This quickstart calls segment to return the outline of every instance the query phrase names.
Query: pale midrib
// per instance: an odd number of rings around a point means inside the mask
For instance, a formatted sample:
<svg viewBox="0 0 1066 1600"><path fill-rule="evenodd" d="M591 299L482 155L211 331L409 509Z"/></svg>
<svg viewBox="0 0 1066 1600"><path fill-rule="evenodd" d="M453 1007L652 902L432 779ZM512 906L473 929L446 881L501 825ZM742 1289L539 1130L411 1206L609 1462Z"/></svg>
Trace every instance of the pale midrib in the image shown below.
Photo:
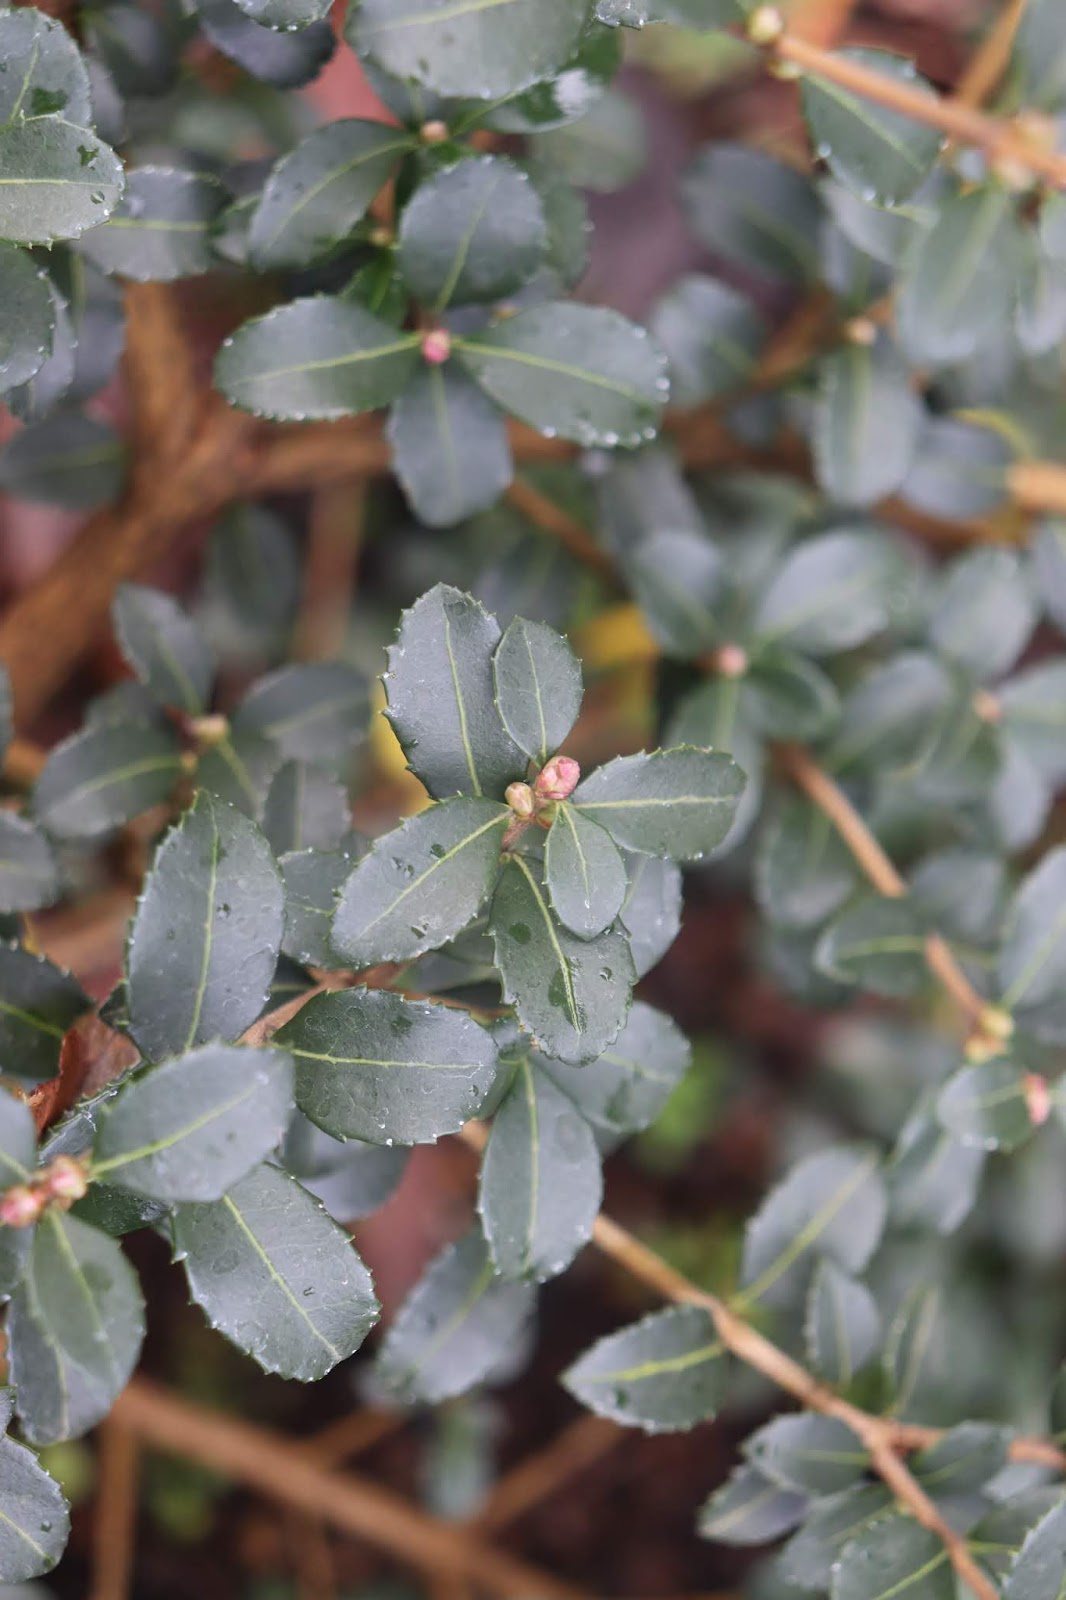
<svg viewBox="0 0 1066 1600"><path fill-rule="evenodd" d="M204 942L199 981L194 999L193 1008L184 1049L189 1049L195 1041L201 1018L208 980L214 933L214 898L217 886L220 841L217 824L212 814L211 820L212 832L210 871L207 892L207 905L203 927Z"/></svg>
<svg viewBox="0 0 1066 1600"><path fill-rule="evenodd" d="M328 1052L317 1052L287 1043L286 1047L294 1057L327 1063L339 1067L409 1068L419 1070L441 1070L471 1073L478 1071L481 1063L471 1062L434 1062L408 1059L367 1058L336 1055Z"/></svg>
<svg viewBox="0 0 1066 1600"><path fill-rule="evenodd" d="M587 1380L592 1383L604 1383L624 1381L638 1381L662 1375L680 1372L716 1359L725 1353L725 1348L718 1340L696 1350L685 1352L677 1356L649 1361L630 1368L603 1373L590 1374Z"/></svg>
<svg viewBox="0 0 1066 1600"><path fill-rule="evenodd" d="M815 1241L860 1186L876 1169L876 1161L871 1159L857 1167L838 1191L791 1240L788 1247L770 1264L753 1284L744 1289L734 1302L737 1307L749 1304L761 1297L802 1255L805 1250Z"/></svg>
<svg viewBox="0 0 1066 1600"><path fill-rule="evenodd" d="M539 1211L540 1189L540 1170L539 1166L540 1146L539 1119L535 1088L529 1057L525 1056L521 1063L526 1101L529 1118L530 1168L529 1211L523 1260L523 1268L528 1271L533 1265L535 1258L535 1240Z"/></svg>
<svg viewBox="0 0 1066 1600"><path fill-rule="evenodd" d="M452 342L461 351L471 351L484 356L519 362L539 369L560 374L591 387L599 388L621 396L642 406L651 403L647 395L632 387L588 370L546 357L535 356L530 353L500 345L479 344L469 339L457 339Z"/></svg>
<svg viewBox="0 0 1066 1600"><path fill-rule="evenodd" d="M334 182L372 162L412 148L410 137L379 146L372 150L360 152L358 156L330 169L315 183L283 214L275 229L258 242L259 249L267 248L274 244L300 213Z"/></svg>
<svg viewBox="0 0 1066 1600"><path fill-rule="evenodd" d="M560 944L546 904L534 879L521 856L513 856L513 861L525 876L546 927L549 939L563 975L565 992L572 1025L577 1032L580 1028L580 1014L573 988L572 974L567 960Z"/></svg>
<svg viewBox="0 0 1066 1600"><path fill-rule="evenodd" d="M85 781L67 793L61 802L63 809L68 809L72 802L76 803L91 795L125 780L168 768L178 769L180 762L176 753L147 758L110 771L95 779Z"/></svg>
<svg viewBox="0 0 1066 1600"><path fill-rule="evenodd" d="M506 816L501 814L482 825L472 833L467 835L416 878L393 900L361 929L359 938L365 938L370 931L385 918L393 914L405 898L417 890L434 873L492 828L501 826L506 820Z"/></svg>
<svg viewBox="0 0 1066 1600"><path fill-rule="evenodd" d="M365 39L414 27L426 25L430 26L520 2L520 0L453 0L453 3L431 10L416 13L360 30Z"/></svg>
<svg viewBox="0 0 1066 1600"><path fill-rule="evenodd" d="M335 369L381 359L385 357L415 349L418 343L418 336L410 335L387 345L352 352L339 356L327 357L283 368L254 373L248 376L236 375L228 379L232 386L246 386L273 381L277 379Z"/></svg>
<svg viewBox="0 0 1066 1600"><path fill-rule="evenodd" d="M0 1013L8 1015L40 1032L61 1040L65 1037L66 1029L48 1022L44 1019L20 1008L7 1001L0 999Z"/></svg>
<svg viewBox="0 0 1066 1600"><path fill-rule="evenodd" d="M115 1156L93 1164L93 1174L98 1177L102 1174L161 1153L168 1150L234 1110L256 1094L261 1085L250 1084L231 1100L215 1106L197 1118L168 1135L140 1148Z"/></svg>
<svg viewBox="0 0 1066 1600"><path fill-rule="evenodd" d="M225 1195L222 1202L230 1212L236 1224L248 1239L252 1247L263 1263L271 1279L315 1337L330 1354L335 1363L341 1359L341 1353L321 1331L293 1293L289 1285L275 1267L268 1254L230 1195Z"/></svg>
<svg viewBox="0 0 1066 1600"><path fill-rule="evenodd" d="M445 647L448 659L459 724L459 732L465 755L468 770L476 797L481 797L483 792L475 761L470 739L462 691L452 645L450 620L446 610L442 610Z"/></svg>

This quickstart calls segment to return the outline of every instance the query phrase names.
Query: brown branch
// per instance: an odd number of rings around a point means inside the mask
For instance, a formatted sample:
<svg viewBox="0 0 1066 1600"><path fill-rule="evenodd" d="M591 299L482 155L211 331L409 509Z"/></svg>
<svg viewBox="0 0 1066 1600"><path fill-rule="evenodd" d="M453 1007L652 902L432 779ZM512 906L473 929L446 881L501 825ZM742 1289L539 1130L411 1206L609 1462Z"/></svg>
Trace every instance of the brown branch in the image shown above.
<svg viewBox="0 0 1066 1600"><path fill-rule="evenodd" d="M613 563L607 554L595 541L584 525L575 517L565 511L528 481L519 475L515 478L507 492L507 500L543 530L553 535L564 548L591 571L617 587L617 579Z"/></svg>
<svg viewBox="0 0 1066 1600"><path fill-rule="evenodd" d="M954 97L958 103L971 107L980 107L996 88L1008 68L1016 35L1026 8L1027 0L1008 0L1003 9L993 21L966 67L956 87Z"/></svg>
<svg viewBox="0 0 1066 1600"><path fill-rule="evenodd" d="M366 488L364 480L321 487L313 497L310 512L302 600L294 631L292 655L303 660L327 660L341 655L345 643L356 584L365 515Z"/></svg>
<svg viewBox="0 0 1066 1600"><path fill-rule="evenodd" d="M375 1410L371 1408L360 1408L350 1412L322 1429L302 1443L302 1447L309 1457L324 1466L338 1466L369 1450L404 1427L409 1420L410 1414L403 1411L392 1412Z"/></svg>
<svg viewBox="0 0 1066 1600"><path fill-rule="evenodd" d="M624 1434L618 1426L586 1412L568 1426L543 1449L527 1457L497 1483L486 1503L468 1525L482 1532L495 1532L524 1515L534 1506L556 1492L567 1479L591 1466L619 1443Z"/></svg>
<svg viewBox="0 0 1066 1600"><path fill-rule="evenodd" d="M141 1452L138 1438L112 1414L100 1427L93 1533L93 1571L91 1600L126 1600L132 1585L138 1497L138 1478Z"/></svg>
<svg viewBox="0 0 1066 1600"><path fill-rule="evenodd" d="M199 1462L283 1504L301 1510L363 1540L407 1566L431 1575L441 1574L470 1581L505 1597L533 1593L547 1600L589 1600L581 1590L483 1542L470 1533L416 1509L376 1483L354 1475L334 1473L311 1459L286 1437L209 1410L171 1394L145 1379L137 1378L118 1399L113 1414L115 1421L149 1446Z"/></svg>
<svg viewBox="0 0 1066 1600"><path fill-rule="evenodd" d="M124 368L130 403L134 472L155 473L186 451L195 433L205 397L196 384L190 346L176 299L177 291L165 283L129 283L125 293L126 329Z"/></svg>

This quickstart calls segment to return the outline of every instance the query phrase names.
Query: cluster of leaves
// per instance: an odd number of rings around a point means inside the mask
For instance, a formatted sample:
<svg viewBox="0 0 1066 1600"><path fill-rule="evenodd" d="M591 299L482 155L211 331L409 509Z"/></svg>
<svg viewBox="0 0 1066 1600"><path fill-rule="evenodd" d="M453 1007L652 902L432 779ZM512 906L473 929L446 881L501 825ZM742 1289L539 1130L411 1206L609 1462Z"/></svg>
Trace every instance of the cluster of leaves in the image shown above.
<svg viewBox="0 0 1066 1600"><path fill-rule="evenodd" d="M384 681L388 719L426 798L399 826L370 841L351 827L373 697L366 673L349 661L292 665L284 657L298 594L298 553L286 525L265 506L236 507L214 530L199 614L138 585L118 592L113 630L134 677L89 703L81 729L54 747L25 806L0 809L0 1118L0 1270L10 1367L5 1419L37 1446L76 1437L104 1417L139 1358L144 1306L119 1238L143 1227L166 1236L207 1319L266 1370L311 1381L354 1354L378 1317L373 1285L342 1224L384 1204L413 1147L487 1120L475 1226L431 1264L377 1347L372 1384L394 1404L431 1404L516 1371L540 1284L565 1269L594 1231L606 1154L653 1121L689 1067L690 1046L671 1019L631 994L679 931L683 864L753 886L764 969L796 1000L840 1013L833 1107L794 1140L796 1160L747 1225L732 1304L848 1400L947 1431L909 1461L917 1482L1009 1600L1058 1595L1066 1544L1061 1488L1007 1458L1020 1422L1066 1427L1051 1292L1023 1330L975 1263L998 1252L1024 1294L1066 1239L1017 1220L1062 1164L1066 850L1040 851L1066 764L1066 527L1047 520L1024 551L982 548L938 564L899 525L990 523L1010 531L1009 469L1020 456L1061 454L1060 352L1066 329L1066 200L813 72L800 85L816 174L733 144L700 150L681 182L691 227L730 279L694 272L666 291L643 331L612 311L564 300L588 261L583 197L626 117L614 88L624 25L729 26L749 9L731 0L538 0L460 7L420 0L360 0L344 33L395 121L340 120L307 130L288 92L313 78L335 47L323 0L199 0L189 12L111 2L87 7L79 40L34 10L0 11L0 393L24 426L0 454L0 482L18 493L85 508L116 498L125 476L122 440L82 407L109 380L124 343L119 279L164 281L216 272L279 301L222 344L214 381L230 402L273 419L332 419L387 406L395 470L417 522L400 522L384 611L446 575L403 612ZM906 1590L917 1600L953 1600L956 1579L943 1541L900 1508L843 1422L805 1411L756 1428L740 1467L700 1514L707 1538L752 1546L791 1537L761 1581L854 1600ZM652 1431L693 1427L743 1395L709 1312L693 1304L657 1312L586 1350L563 1378L582 1405ZM130 825L154 846L116 991L97 1009L72 976L35 953L24 918L97 882L102 847ZM581 776L566 748L582 704L583 670L606 624L660 669L643 751ZM719 401L738 440L771 447L788 425L808 441L814 486L774 474L686 472L668 447L648 446L670 386L680 407ZM63 1497L23 1445L0 1440L0 1577L20 1582L54 1563L67 1535ZM493 508L514 473L506 414L587 452L537 481L602 554L592 577L513 507ZM126 1038L133 1064L39 1139L22 1092L56 1074L64 1039L91 1014ZM1066 113L1060 0L1029 0L1003 102ZM783 388L734 403L774 331L766 308L822 293L829 337ZM788 778L800 743L901 869L900 892L876 893L823 809ZM929 941L949 952L985 1011L968 1047L933 1025ZM240 69L226 111L185 65L199 39ZM880 50L844 50L842 58L913 92L934 92L905 60ZM272 156L233 162L248 142Z"/></svg>

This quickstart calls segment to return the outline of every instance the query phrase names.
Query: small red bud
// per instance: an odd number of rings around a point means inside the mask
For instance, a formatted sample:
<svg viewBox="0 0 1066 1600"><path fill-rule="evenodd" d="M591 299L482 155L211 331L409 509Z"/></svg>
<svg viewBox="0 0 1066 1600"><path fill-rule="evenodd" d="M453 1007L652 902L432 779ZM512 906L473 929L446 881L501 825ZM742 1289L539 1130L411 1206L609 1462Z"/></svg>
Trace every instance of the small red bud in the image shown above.
<svg viewBox="0 0 1066 1600"><path fill-rule="evenodd" d="M8 1226L18 1228L30 1226L38 1220L46 1203L46 1197L39 1191L32 1189L26 1185L17 1185L6 1191L0 1199L0 1222Z"/></svg>
<svg viewBox="0 0 1066 1600"><path fill-rule="evenodd" d="M539 800L558 801L565 800L572 794L580 779L581 773L579 764L571 758L563 756L556 756L549 761L537 776L534 785L535 794Z"/></svg>
<svg viewBox="0 0 1066 1600"><path fill-rule="evenodd" d="M732 679L741 677L748 671L749 661L747 653L742 646L735 644L725 644L719 648L715 654L715 665L719 674L724 677Z"/></svg>
<svg viewBox="0 0 1066 1600"><path fill-rule="evenodd" d="M71 1203L84 1197L89 1187L86 1171L80 1162L70 1157L59 1156L42 1174L42 1184L45 1194L51 1199Z"/></svg>
<svg viewBox="0 0 1066 1600"><path fill-rule="evenodd" d="M1039 1074L1029 1073L1024 1076L1022 1084L1030 1119L1034 1127L1040 1127L1047 1121L1052 1109L1052 1100L1047 1080Z"/></svg>
<svg viewBox="0 0 1066 1600"><path fill-rule="evenodd" d="M421 348L424 359L430 364L439 365L447 361L451 353L451 336L445 328L436 328L425 333L422 339Z"/></svg>
<svg viewBox="0 0 1066 1600"><path fill-rule="evenodd" d="M423 124L418 132L422 142L430 145L445 142L449 137L449 130L447 124L441 119L431 119Z"/></svg>
<svg viewBox="0 0 1066 1600"><path fill-rule="evenodd" d="M508 786L505 792L505 799L517 818L525 820L533 817L536 806L534 792L528 784L523 782L514 782Z"/></svg>

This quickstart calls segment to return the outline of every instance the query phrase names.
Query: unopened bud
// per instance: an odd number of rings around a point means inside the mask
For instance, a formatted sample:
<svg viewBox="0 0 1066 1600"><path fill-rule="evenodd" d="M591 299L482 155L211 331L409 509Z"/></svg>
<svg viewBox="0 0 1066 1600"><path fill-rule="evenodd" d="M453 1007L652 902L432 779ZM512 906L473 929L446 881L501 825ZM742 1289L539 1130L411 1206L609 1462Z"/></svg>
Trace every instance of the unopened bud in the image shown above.
<svg viewBox="0 0 1066 1600"><path fill-rule="evenodd" d="M429 145L438 144L447 140L450 136L448 126L442 119L431 119L423 124L419 131L419 136L422 142Z"/></svg>
<svg viewBox="0 0 1066 1600"><path fill-rule="evenodd" d="M1034 1127L1041 1126L1047 1121L1052 1109L1052 1098L1047 1080L1039 1074L1031 1073L1024 1075L1022 1085L1030 1120Z"/></svg>
<svg viewBox="0 0 1066 1600"><path fill-rule="evenodd" d="M719 675L732 679L739 678L745 675L749 666L749 659L747 653L742 646L735 644L724 644L714 654L714 665Z"/></svg>
<svg viewBox="0 0 1066 1600"><path fill-rule="evenodd" d="M979 689L974 694L972 703L974 711L979 719L985 723L992 724L998 723L1002 717L1002 704L996 695L985 689Z"/></svg>
<svg viewBox="0 0 1066 1600"><path fill-rule="evenodd" d="M994 1038L1005 1041L1010 1039L1014 1032L1014 1020L1009 1012L1000 1007L988 1006L983 1009L978 1020L981 1031Z"/></svg>
<svg viewBox="0 0 1066 1600"><path fill-rule="evenodd" d="M533 817L536 805L536 801L533 789L525 782L514 782L508 786L505 792L505 799L515 816L525 820Z"/></svg>
<svg viewBox="0 0 1066 1600"><path fill-rule="evenodd" d="M439 365L447 361L451 353L451 337L448 331L442 327L428 331L422 338L421 348L424 359L430 364Z"/></svg>
<svg viewBox="0 0 1066 1600"><path fill-rule="evenodd" d="M537 776L534 785L534 792L538 799L552 801L565 800L572 794L580 779L580 766L574 759L563 756L556 756L549 761Z"/></svg>
<svg viewBox="0 0 1066 1600"><path fill-rule="evenodd" d="M60 1156L42 1173L42 1187L47 1197L70 1204L84 1197L89 1186L86 1170L80 1162L70 1157Z"/></svg>
<svg viewBox="0 0 1066 1600"><path fill-rule="evenodd" d="M12 1227L18 1228L30 1226L38 1220L46 1203L44 1195L26 1185L17 1185L6 1191L0 1199L0 1223Z"/></svg>
<svg viewBox="0 0 1066 1600"><path fill-rule="evenodd" d="M972 1065L979 1065L1004 1054L1004 1043L983 1033L975 1033L965 1042L964 1055L967 1062Z"/></svg>
<svg viewBox="0 0 1066 1600"><path fill-rule="evenodd" d="M369 243L377 248L384 248L390 246L394 241L394 232L387 224L379 223L372 228L369 235Z"/></svg>
<svg viewBox="0 0 1066 1600"><path fill-rule="evenodd" d="M753 11L748 21L746 30L748 38L752 44L761 47L771 46L780 38L785 28L784 15L773 5L760 5Z"/></svg>
<svg viewBox="0 0 1066 1600"><path fill-rule="evenodd" d="M864 347L872 347L877 341L877 325L869 316L856 316L848 321L844 328L844 334L849 343Z"/></svg>

